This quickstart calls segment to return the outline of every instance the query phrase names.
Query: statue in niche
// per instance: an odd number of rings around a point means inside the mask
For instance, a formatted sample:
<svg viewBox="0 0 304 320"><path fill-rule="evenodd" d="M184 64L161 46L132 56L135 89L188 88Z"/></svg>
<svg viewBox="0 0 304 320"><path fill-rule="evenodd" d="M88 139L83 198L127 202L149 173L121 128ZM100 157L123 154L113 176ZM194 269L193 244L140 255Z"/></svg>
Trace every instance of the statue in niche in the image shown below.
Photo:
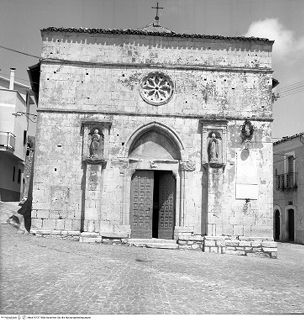
<svg viewBox="0 0 304 320"><path fill-rule="evenodd" d="M99 156L99 152L101 143L102 143L101 138L102 138L100 134L98 129L94 129L94 131L92 135L90 147L90 156L91 158L95 158Z"/></svg>
<svg viewBox="0 0 304 320"><path fill-rule="evenodd" d="M210 163L219 163L221 159L221 150L220 145L221 143L220 138L215 132L211 132L209 135L208 150L208 159Z"/></svg>

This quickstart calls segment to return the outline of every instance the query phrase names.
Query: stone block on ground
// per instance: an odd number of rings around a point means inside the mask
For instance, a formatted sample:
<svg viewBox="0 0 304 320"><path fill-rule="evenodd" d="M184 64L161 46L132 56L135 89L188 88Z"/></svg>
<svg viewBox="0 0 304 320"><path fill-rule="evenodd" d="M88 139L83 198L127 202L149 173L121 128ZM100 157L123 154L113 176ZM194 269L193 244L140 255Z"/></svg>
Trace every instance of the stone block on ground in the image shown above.
<svg viewBox="0 0 304 320"><path fill-rule="evenodd" d="M265 252L277 252L277 248L271 247L267 248L269 247L264 247L261 249Z"/></svg>
<svg viewBox="0 0 304 320"><path fill-rule="evenodd" d="M228 246L233 246L234 247L239 246L239 241L235 240L225 240L225 245Z"/></svg>
<svg viewBox="0 0 304 320"><path fill-rule="evenodd" d="M85 238L91 237L95 238L95 237L99 236L99 234L94 232L82 232L81 235L81 237L87 237Z"/></svg>
<svg viewBox="0 0 304 320"><path fill-rule="evenodd" d="M277 248L277 243L273 241L264 241L260 244L262 244L262 247L275 248Z"/></svg>
<svg viewBox="0 0 304 320"><path fill-rule="evenodd" d="M99 243L103 240L102 239L100 236L96 237L86 237L80 236L79 241L79 242L86 243Z"/></svg>
<svg viewBox="0 0 304 320"><path fill-rule="evenodd" d="M225 253L226 254L241 256L245 256L246 255L245 251L241 250L243 251L235 250L236 251L232 250L226 250Z"/></svg>
<svg viewBox="0 0 304 320"><path fill-rule="evenodd" d="M200 249L201 248L199 244L195 243L192 245L192 249L197 250L195 249Z"/></svg>
<svg viewBox="0 0 304 320"><path fill-rule="evenodd" d="M205 240L204 244L206 247L210 247L215 246L215 241L213 240Z"/></svg>
<svg viewBox="0 0 304 320"><path fill-rule="evenodd" d="M246 246L250 246L251 244L251 242L249 241L243 241L245 240L239 242L239 246L246 247Z"/></svg>

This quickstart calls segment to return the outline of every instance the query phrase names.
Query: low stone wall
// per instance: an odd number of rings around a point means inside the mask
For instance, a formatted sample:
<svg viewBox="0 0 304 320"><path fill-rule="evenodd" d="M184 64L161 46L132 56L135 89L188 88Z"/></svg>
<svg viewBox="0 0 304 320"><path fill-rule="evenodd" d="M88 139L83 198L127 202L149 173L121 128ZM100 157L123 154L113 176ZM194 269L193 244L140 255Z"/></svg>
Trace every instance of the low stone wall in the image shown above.
<svg viewBox="0 0 304 320"><path fill-rule="evenodd" d="M226 236L211 236L189 235L179 235L177 242L180 249L202 249L203 252L212 253L227 254L243 256L263 256L273 258L277 258L277 243L270 238L237 236L238 237Z"/></svg>
<svg viewBox="0 0 304 320"><path fill-rule="evenodd" d="M97 233L82 232L79 241L85 243L98 243L114 245L120 245L127 244L127 239L123 237L120 237L101 235Z"/></svg>
<svg viewBox="0 0 304 320"><path fill-rule="evenodd" d="M64 239L73 240L85 243L101 243L105 244L118 245L127 244L127 239L118 237L116 238L106 236L102 236L98 233L93 233L85 232L81 233L80 231L50 230L31 230L31 234L48 238L48 237Z"/></svg>
<svg viewBox="0 0 304 320"><path fill-rule="evenodd" d="M31 230L30 233L37 236L44 237L50 237L54 238L67 239L72 240L79 241L81 232L77 231L73 231L59 230Z"/></svg>
<svg viewBox="0 0 304 320"><path fill-rule="evenodd" d="M190 233L182 233L184 234L179 234L178 237L177 244L178 242L179 249L186 249L199 250L203 250L204 246L204 237L200 235L193 235Z"/></svg>
<svg viewBox="0 0 304 320"><path fill-rule="evenodd" d="M277 243L273 241L273 239L264 237L226 236L208 236L194 235L190 233L186 233L182 234L179 234L177 239L178 249L199 250L208 253L228 254L242 256L255 256L277 258ZM37 236L61 238L62 239L69 239L79 241L85 243L98 243L114 245L130 245L127 237L123 237L103 236L97 233L91 233L87 232L81 233L78 231L64 231L54 230L50 231L46 230L32 230L31 233Z"/></svg>

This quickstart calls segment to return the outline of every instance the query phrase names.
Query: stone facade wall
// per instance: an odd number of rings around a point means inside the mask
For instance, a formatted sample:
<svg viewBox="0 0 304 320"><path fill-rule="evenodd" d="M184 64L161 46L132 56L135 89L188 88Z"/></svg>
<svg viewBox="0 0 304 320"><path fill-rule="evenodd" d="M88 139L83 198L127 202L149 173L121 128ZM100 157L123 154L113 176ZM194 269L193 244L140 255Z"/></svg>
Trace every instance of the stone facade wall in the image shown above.
<svg viewBox="0 0 304 320"><path fill-rule="evenodd" d="M149 68L144 65L135 68L116 65L114 69L106 66L93 65L89 67L81 63L74 65L64 65L54 62L50 64L42 64L41 71L41 91L48 93L40 97L40 108L57 109L110 113L127 113L139 115L155 115L190 116L201 117L208 115L250 118L253 116L259 118L268 118L272 116L271 104L271 94L272 82L271 73L234 70L235 71L211 70L173 70L169 68ZM146 103L139 94L139 87L141 79L150 72L160 71L167 73L174 83L174 94L169 102L161 106L156 106Z"/></svg>
<svg viewBox="0 0 304 320"><path fill-rule="evenodd" d="M144 64L148 66L155 64L167 64L172 65L176 69L181 66L197 66L234 67L247 68L251 69L258 68L271 68L271 60L272 42L266 41L225 38L201 38L189 37L151 36L142 35L101 33L95 34L42 30L42 58L61 59L69 61L76 61L121 64Z"/></svg>
<svg viewBox="0 0 304 320"><path fill-rule="evenodd" d="M200 237L206 234L210 236L221 236L272 237L272 149L270 124L272 113L271 90L271 44L265 42L199 39L175 39L151 36L93 35L58 32L44 32L41 71L35 164L32 224L34 230L83 231L104 235L130 236L130 180L135 169L172 170L176 176L177 189L175 238L183 245L206 248L205 244L184 242L183 236ZM128 155L135 133L145 126L161 130L177 142L181 158L175 162L158 162L153 159L136 162L130 160ZM247 200L243 197L236 197L237 165L245 145L241 133L245 119L250 119L255 132L247 146L251 157L256 164L256 181L254 187L258 196ZM140 94L141 79L151 72L161 72L169 77L173 84L173 96L167 103L158 106L145 102ZM86 143L84 129L88 123L108 124L104 129L106 161L91 172L83 161L83 154ZM220 129L225 143L221 152L222 163L220 167L210 167L203 156L207 141L205 135L212 126L217 127L218 121L222 121Z"/></svg>
<svg viewBox="0 0 304 320"><path fill-rule="evenodd" d="M274 145L274 212L279 209L280 217L280 233L279 240L284 241L289 241L288 222L288 210L290 209L294 210L294 242L304 244L304 205L303 201L304 187L304 154L303 135L302 138L299 137L282 142ZM279 186L278 176L287 173L287 158L290 154L294 156L295 173L295 181L290 181L291 185L282 186L282 178ZM285 176L285 185L287 181L286 175Z"/></svg>
<svg viewBox="0 0 304 320"><path fill-rule="evenodd" d="M271 143L265 143L262 148L255 147L254 141L251 152L255 154L260 165L258 169L259 183L259 201L254 200L247 204L242 200L236 200L234 191L235 185L236 158L235 153L241 148L236 140L233 145L233 135L241 125L242 121L235 121L228 132L228 139L231 145L228 155L226 168L213 169L208 179L206 170L201 170L201 135L200 130L192 129L200 126L197 119L182 119L174 118L162 118L162 123L174 128L184 142L186 150L190 150L193 155L190 159L196 163L196 171L186 172L185 183L185 205L188 209L184 221L184 226L193 226L193 233L201 234L202 216L202 190L200 186L205 176L208 180L209 192L207 233L211 235L229 234L234 235L272 235L272 210L272 200L269 196L269 191L272 187L271 178L271 162L272 154ZM82 137L79 130L82 115L72 114L41 113L38 129L40 131L40 123L44 123L43 132L44 146L40 148L36 160L38 164L35 168L35 194L32 215L34 225L37 221L37 227L41 227L42 220L44 229L79 230L80 224L84 186L82 181L84 174L81 161L82 143ZM103 190L100 190L101 210L104 222L109 221L118 226L129 217L121 217L123 198L121 166L124 164L120 161L123 151L123 145L133 131L142 124L142 117L118 116L94 116L94 120L112 120L113 129L109 144L110 148L108 164L103 173ZM148 122L159 121L157 117L150 117ZM64 127L55 126L59 121ZM265 129L260 135L268 134ZM261 122L256 122L257 129ZM269 135L264 140L270 139Z"/></svg>

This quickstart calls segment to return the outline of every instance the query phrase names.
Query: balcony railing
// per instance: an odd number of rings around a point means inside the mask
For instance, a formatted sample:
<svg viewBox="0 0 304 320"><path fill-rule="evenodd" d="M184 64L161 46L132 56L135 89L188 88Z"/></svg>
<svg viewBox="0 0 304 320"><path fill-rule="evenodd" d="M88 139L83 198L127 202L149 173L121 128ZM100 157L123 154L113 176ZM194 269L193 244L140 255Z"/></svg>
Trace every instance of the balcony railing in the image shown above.
<svg viewBox="0 0 304 320"><path fill-rule="evenodd" d="M283 191L286 190L293 190L297 188L297 173L295 172L290 172L288 173L276 175L276 188Z"/></svg>
<svg viewBox="0 0 304 320"><path fill-rule="evenodd" d="M15 141L16 137L13 133L9 132L0 131L0 148L6 148L7 150L14 151L15 149Z"/></svg>

